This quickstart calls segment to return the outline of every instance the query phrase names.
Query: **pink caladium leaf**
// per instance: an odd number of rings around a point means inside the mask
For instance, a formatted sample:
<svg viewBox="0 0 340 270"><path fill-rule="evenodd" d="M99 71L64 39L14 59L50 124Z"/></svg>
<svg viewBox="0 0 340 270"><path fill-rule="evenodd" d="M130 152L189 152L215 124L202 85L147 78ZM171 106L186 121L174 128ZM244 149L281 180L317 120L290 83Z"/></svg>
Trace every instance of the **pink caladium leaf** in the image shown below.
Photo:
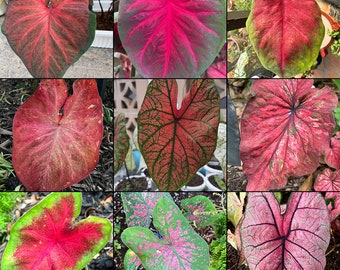
<svg viewBox="0 0 340 270"><path fill-rule="evenodd" d="M181 202L183 209L187 212L184 212L184 216L191 222L195 222L193 223L199 228L203 228L213 223L215 219L215 215L217 214L217 211L214 205L210 199L204 196L199 195L194 197L182 200Z"/></svg>
<svg viewBox="0 0 340 270"><path fill-rule="evenodd" d="M314 189L317 191L327 191L331 192L334 191L340 191L340 170L333 171L328 168L326 168L323 172L318 175L315 181L314 185Z"/></svg>
<svg viewBox="0 0 340 270"><path fill-rule="evenodd" d="M317 3L313 0L290 1L280 0L274 0L269 2L266 0L254 0L251 11L246 24L250 40L263 66L276 74L280 77L293 77L298 74L304 72L312 66L318 55L325 32L321 17L321 12Z"/></svg>
<svg viewBox="0 0 340 270"><path fill-rule="evenodd" d="M93 41L95 32L96 20L95 14L89 8L89 0L65 0L51 1L43 0L39 1L35 0L16 0L9 2L4 23L3 22L2 31L6 36L11 47L21 59L29 71L34 77L43 78L55 78L62 77L69 66L78 60L83 53L89 48Z"/></svg>
<svg viewBox="0 0 340 270"><path fill-rule="evenodd" d="M226 0L220 0L192 1L172 0L122 0L119 5L118 28L120 38L124 47L137 71L144 77L153 78L175 78L200 77L213 61L220 51L225 42L226 36Z"/></svg>
<svg viewBox="0 0 340 270"><path fill-rule="evenodd" d="M325 162L331 167L336 169L340 169L340 132L337 132L335 136L331 138L330 146L325 150Z"/></svg>
<svg viewBox="0 0 340 270"><path fill-rule="evenodd" d="M248 201L240 230L241 235L242 249L250 269L282 269L324 269L326 262L325 253L329 244L330 236L329 230L330 226L329 216L325 201L320 193L310 192L295 192L291 195L284 214L280 214L280 206L272 193L266 192L261 193L255 192L253 193L248 193Z"/></svg>
<svg viewBox="0 0 340 270"><path fill-rule="evenodd" d="M335 122L332 111L337 107L338 99L334 91L327 87L320 89L312 87L313 80L296 79L290 80L275 80L259 80L253 82L250 90L255 96L247 104L241 119L241 134L240 155L243 162L243 168L248 180L247 190L261 190L278 189L285 186L289 176L302 176L314 172L319 164L320 158L329 144L335 126Z"/></svg>
<svg viewBox="0 0 340 270"><path fill-rule="evenodd" d="M327 200L331 200L330 201L327 206L329 211L330 217L330 221L334 224L330 224L333 226L334 225L338 225L336 221L337 218L340 214L340 193L338 192L326 192L325 197Z"/></svg>
<svg viewBox="0 0 340 270"><path fill-rule="evenodd" d="M155 79L149 84L144 101L138 115L138 138L139 146L146 163L151 176L160 190L171 191L178 190L192 179L198 169L208 162L212 156L216 146L216 142L219 119L219 95L213 80L207 79L202 79L194 80L190 89L184 98L180 109L177 108L177 84L174 79L162 80Z"/></svg>
<svg viewBox="0 0 340 270"><path fill-rule="evenodd" d="M129 137L126 131L126 126L124 114L119 114L115 117L114 124L114 148L113 146L114 152L114 174L118 173L117 172L122 166L126 156L129 149Z"/></svg>
<svg viewBox="0 0 340 270"><path fill-rule="evenodd" d="M156 236L149 229L141 227L131 227L124 230L121 236L123 242L138 255L146 269L152 270L165 269L184 269L188 270L195 269L209 269L209 248L206 242L198 235L195 232L174 202L166 197L159 199L153 211L153 224L162 236L162 239Z"/></svg>
<svg viewBox="0 0 340 270"><path fill-rule="evenodd" d="M133 251L129 249L126 253L124 257L124 269L131 270L137 270L138 268L142 263L140 259Z"/></svg>
<svg viewBox="0 0 340 270"><path fill-rule="evenodd" d="M129 227L135 226L146 227L147 229L150 225L152 212L158 200L163 197L167 197L172 200L172 196L168 193L162 192L125 192L127 193L122 192L121 196L126 217L126 222Z"/></svg>
<svg viewBox="0 0 340 270"><path fill-rule="evenodd" d="M40 85L33 95L23 104L19 108L15 115L13 122L13 142L12 159L14 169L19 179L29 190L42 191L51 191L60 190L78 182L87 176L96 167L99 157L99 149L103 135L103 113L102 104L95 80L82 79L73 82L73 94L69 96L65 80L42 80Z"/></svg>
<svg viewBox="0 0 340 270"><path fill-rule="evenodd" d="M72 193L64 193L58 192L49 195L26 213L12 226L10 233L10 239L6 247L2 260L1 270L16 270L39 269L51 270L56 269L69 269L80 270L104 247L109 240L112 232L112 224L106 219L95 217L89 217L75 224L74 223L75 218L80 214L81 208L81 193L76 192Z"/></svg>

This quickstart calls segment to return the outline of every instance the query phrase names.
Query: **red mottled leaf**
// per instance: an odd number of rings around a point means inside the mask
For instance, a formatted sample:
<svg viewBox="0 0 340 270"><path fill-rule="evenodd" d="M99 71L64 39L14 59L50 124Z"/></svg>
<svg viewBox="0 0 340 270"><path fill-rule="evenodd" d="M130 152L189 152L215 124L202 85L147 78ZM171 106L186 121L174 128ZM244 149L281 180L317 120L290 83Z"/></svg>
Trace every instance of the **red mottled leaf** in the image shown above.
<svg viewBox="0 0 340 270"><path fill-rule="evenodd" d="M141 151L146 163L151 176L160 190L172 191L179 189L191 180L199 168L209 161L215 149L219 117L219 95L213 80L205 79L194 80L191 88L184 98L180 109L177 109L177 84L175 80L170 79L168 80L154 80L149 84L144 101L138 115L138 140Z"/></svg>
<svg viewBox="0 0 340 270"><path fill-rule="evenodd" d="M226 32L226 0L187 1L177 0L121 0L119 6L118 29L123 46L137 70L143 77L153 78L157 77L162 78L166 77L173 78L200 77L214 60L225 42Z"/></svg>
<svg viewBox="0 0 340 270"><path fill-rule="evenodd" d="M248 201L245 212L240 231L241 235L242 249L250 269L275 269L279 270L288 269L324 269L326 262L325 253L329 243L330 237L330 223L329 216L325 201L320 193L310 192L294 192L290 198L285 212L281 214L279 205L273 194L268 192L261 193L256 192L254 193L248 193Z"/></svg>
<svg viewBox="0 0 340 270"><path fill-rule="evenodd" d="M302 176L314 172L319 164L320 157L328 146L335 126L332 110L337 107L338 100L336 94L328 86L321 89L312 87L313 80L298 79L294 80L275 80L262 80L254 81L250 89L256 96L249 101L243 113L241 121L241 136L240 153L243 164L243 168L248 180L247 190L265 190L281 188L285 186L289 176Z"/></svg>
<svg viewBox="0 0 340 270"><path fill-rule="evenodd" d="M49 191L60 190L78 182L87 176L95 167L99 158L99 148L102 140L103 128L102 116L103 112L101 99L98 94L96 80L81 79L74 82L72 95L68 97L68 89L64 80L43 80L35 92L16 112L13 122L13 148L12 157L14 169L19 179L29 190L42 191Z"/></svg>
<svg viewBox="0 0 340 270"><path fill-rule="evenodd" d="M331 138L330 145L326 150L325 153L325 160L327 164L328 165L336 169L340 169L340 132L337 132L335 136Z"/></svg>
<svg viewBox="0 0 340 270"><path fill-rule="evenodd" d="M318 175L315 181L314 185L314 189L317 191L340 191L340 170L333 171L328 168L326 168L323 172Z"/></svg>
<svg viewBox="0 0 340 270"><path fill-rule="evenodd" d="M118 170L122 167L124 161L127 153L129 149L129 139L128 135L126 131L126 126L124 114L119 114L115 117L114 124L114 174L116 174Z"/></svg>
<svg viewBox="0 0 340 270"><path fill-rule="evenodd" d="M317 58L324 35L324 28L321 17L321 12L317 3L313 0L290 1L282 0L255 0L246 24L250 40L263 66L281 77L292 77L309 69Z"/></svg>
<svg viewBox="0 0 340 270"><path fill-rule="evenodd" d="M33 77L44 78L61 78L70 65L77 61L84 52L89 48L92 43L94 38L96 21L95 14L89 8L89 0L54 0L50 1L46 0L17 0L9 2L4 23L3 22L2 31L6 36L11 47L21 59Z"/></svg>
<svg viewBox="0 0 340 270"><path fill-rule="evenodd" d="M200 269L204 270L209 268L209 248L206 242L198 235L195 232L173 201L165 197L159 199L153 212L153 224L162 236L162 239L156 236L149 229L141 227L131 227L124 230L121 236L123 242L138 255L146 269L152 270L167 269L165 270L176 269L190 270L193 269Z"/></svg>
<svg viewBox="0 0 340 270"><path fill-rule="evenodd" d="M102 249L109 240L112 230L112 226L108 220L96 217L91 217L74 224L74 220L80 214L81 208L81 193L62 193L52 193L22 216L13 226L10 233L10 239L8 243L2 259L2 270L13 270L42 269L46 270L61 269L69 269L80 270Z"/></svg>

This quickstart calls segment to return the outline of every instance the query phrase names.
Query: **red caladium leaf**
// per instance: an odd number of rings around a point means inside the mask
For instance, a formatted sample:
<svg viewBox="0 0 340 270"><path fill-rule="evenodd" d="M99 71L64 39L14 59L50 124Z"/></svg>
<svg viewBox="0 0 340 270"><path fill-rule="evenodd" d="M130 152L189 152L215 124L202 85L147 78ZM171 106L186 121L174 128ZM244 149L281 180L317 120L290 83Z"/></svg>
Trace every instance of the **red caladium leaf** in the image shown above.
<svg viewBox="0 0 340 270"><path fill-rule="evenodd" d="M87 176L95 167L99 158L99 148L101 143L103 131L103 112L101 99L99 96L95 80L82 79L74 82L73 87L73 94L69 97L66 83L62 80L43 80L35 92L16 112L13 122L13 145L12 158L14 170L22 183L30 190L49 191L60 190L78 182Z"/></svg>
<svg viewBox="0 0 340 270"><path fill-rule="evenodd" d="M241 235L242 249L250 269L324 269L326 263L325 252L328 246L330 238L330 223L329 216L325 201L321 194L313 192L294 192L291 196L284 214L280 214L280 206L272 193L266 192L262 193L257 192L248 194L248 201L240 230Z"/></svg>
<svg viewBox="0 0 340 270"><path fill-rule="evenodd" d="M152 212L156 204L159 199L165 196L172 200L172 198L169 193L159 192L135 192L127 193L121 192L121 196L123 203L124 210L126 217L126 222L128 226L137 226L144 227L148 228L150 225Z"/></svg>
<svg viewBox="0 0 340 270"><path fill-rule="evenodd" d="M317 58L324 35L324 27L322 22L320 9L316 1L312 0L291 1L281 0L274 0L270 1L264 0L254 0L252 8L246 24L250 40L263 66L281 77L292 77L309 69Z"/></svg>
<svg viewBox="0 0 340 270"><path fill-rule="evenodd" d="M328 165L336 169L340 169L340 132L337 132L335 136L331 138L330 146L326 149L325 154L325 160Z"/></svg>
<svg viewBox="0 0 340 270"><path fill-rule="evenodd" d="M207 79L203 79L194 80L191 88L184 98L180 109L177 109L177 82L173 79L167 80L152 80L148 87L144 101L138 115L138 138L139 146L146 163L151 176L160 190L172 191L179 189L191 180L199 168L209 161L215 149L219 119L219 95L213 80Z"/></svg>
<svg viewBox="0 0 340 270"><path fill-rule="evenodd" d="M95 32L96 21L95 14L89 8L89 0L54 0L50 1L46 0L16 0L9 2L4 23L3 22L2 31L6 36L11 47L21 59L29 71L34 77L45 78L55 78L62 77L69 66L78 60L83 53L89 48L93 41Z"/></svg>
<svg viewBox="0 0 340 270"><path fill-rule="evenodd" d="M328 87L320 89L312 87L313 80L298 79L294 80L262 80L254 81L250 89L256 96L249 101L243 113L241 121L241 136L240 153L243 164L243 168L248 180L247 190L265 190L281 188L285 186L289 176L302 176L314 172L319 164L320 157L328 146L335 126L335 122L332 111L337 107L338 100L335 92Z"/></svg>
<svg viewBox="0 0 340 270"><path fill-rule="evenodd" d="M115 117L114 124L114 174L116 174L118 170L122 167L124 161L127 153L129 149L129 139L128 135L126 131L126 126L124 114L119 114Z"/></svg>
<svg viewBox="0 0 340 270"><path fill-rule="evenodd" d="M340 191L340 170L333 171L328 168L326 168L323 172L318 175L315 181L314 185L314 189L317 191Z"/></svg>
<svg viewBox="0 0 340 270"><path fill-rule="evenodd" d="M106 219L95 217L90 217L81 221L73 225L74 220L80 214L81 208L81 193L60 193L52 193L22 216L13 226L10 232L10 239L8 243L2 259L1 270L16 270L39 269L51 270L54 269L68 269L81 270L93 257L93 256L103 248L110 238L112 227L110 222Z"/></svg>
<svg viewBox="0 0 340 270"><path fill-rule="evenodd" d="M209 248L206 242L198 235L195 232L174 202L164 196L158 200L153 212L153 224L162 236L162 239L156 236L149 229L141 227L131 227L124 230L121 236L123 242L138 255L146 269L152 270L167 269L184 269L188 270L195 269L209 269Z"/></svg>
<svg viewBox="0 0 340 270"><path fill-rule="evenodd" d="M191 1L173 0L122 0L119 5L118 28L120 38L124 47L137 71L144 77L153 78L157 77L164 78L173 78L200 77L214 60L225 42L226 36L226 0Z"/></svg>

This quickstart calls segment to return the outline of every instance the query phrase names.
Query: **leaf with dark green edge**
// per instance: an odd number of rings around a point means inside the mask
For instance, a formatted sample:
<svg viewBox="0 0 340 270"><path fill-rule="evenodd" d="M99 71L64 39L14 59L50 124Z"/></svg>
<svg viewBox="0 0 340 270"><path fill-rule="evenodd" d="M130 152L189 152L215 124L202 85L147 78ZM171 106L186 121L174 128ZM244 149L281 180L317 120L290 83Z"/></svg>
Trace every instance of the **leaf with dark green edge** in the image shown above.
<svg viewBox="0 0 340 270"><path fill-rule="evenodd" d="M25 213L13 226L10 233L10 239L7 245L2 258L2 270L16 270L39 269L49 270L58 269L80 270L104 247L109 240L112 232L112 224L106 219L95 217L90 217L74 224L75 218L79 216L81 210L82 198L81 193L75 192L57 192L49 195L38 204Z"/></svg>
<svg viewBox="0 0 340 270"><path fill-rule="evenodd" d="M140 149L152 178L160 191L173 191L179 189L191 180L199 168L206 164L212 156L215 149L219 119L219 95L217 89L213 80L207 79L198 79L194 80L190 89L183 100L180 109L177 108L177 100L178 90L176 81L173 79L161 80L163 79L154 79L149 85L141 108L138 115L138 140Z"/></svg>
<svg viewBox="0 0 340 270"><path fill-rule="evenodd" d="M195 232L181 212L181 211L173 201L163 196L157 203L153 213L153 223L155 227L163 237L161 239L153 234L153 232L146 228L140 227L131 227L124 230L121 236L123 242L138 255L142 262L144 267L149 270L157 270L161 269L166 270L179 270L190 269L205 270L209 269L210 259L209 252L209 248L206 242Z"/></svg>
<svg viewBox="0 0 340 270"><path fill-rule="evenodd" d="M191 222L195 222L193 223L199 228L203 228L209 225L212 225L213 222L217 211L214 205L209 198L199 195L194 197L182 200L181 204L183 208L186 212L184 212L184 216Z"/></svg>
<svg viewBox="0 0 340 270"><path fill-rule="evenodd" d="M124 257L124 270L137 270L138 268L142 263L138 256L130 249L129 248Z"/></svg>
<svg viewBox="0 0 340 270"><path fill-rule="evenodd" d="M39 78L58 78L62 77L66 70L84 54L91 45L94 39L96 24L96 16L89 8L90 0L80 0L76 1L72 0L17 0L10 1L6 13L5 20L2 26L2 31L6 36L9 43L14 52L19 56L32 76Z"/></svg>
<svg viewBox="0 0 340 270"><path fill-rule="evenodd" d="M114 148L113 146L114 152L114 174L116 174L118 170L122 167L124 161L127 153L129 149L129 137L126 131L126 125L125 118L124 114L120 113L115 117L114 124Z"/></svg>
<svg viewBox="0 0 340 270"><path fill-rule="evenodd" d="M325 32L321 17L321 11L316 1L312 0L289 1L283 0L253 0L251 12L247 20L246 25L250 40L263 66L276 74L280 77L285 78L293 77L300 73L304 72L311 67L317 58Z"/></svg>
<svg viewBox="0 0 340 270"><path fill-rule="evenodd" d="M121 192L121 196L126 217L126 222L129 227L136 226L144 227L148 228L150 225L152 212L158 200L163 197L167 197L172 200L172 198L170 194L166 192Z"/></svg>

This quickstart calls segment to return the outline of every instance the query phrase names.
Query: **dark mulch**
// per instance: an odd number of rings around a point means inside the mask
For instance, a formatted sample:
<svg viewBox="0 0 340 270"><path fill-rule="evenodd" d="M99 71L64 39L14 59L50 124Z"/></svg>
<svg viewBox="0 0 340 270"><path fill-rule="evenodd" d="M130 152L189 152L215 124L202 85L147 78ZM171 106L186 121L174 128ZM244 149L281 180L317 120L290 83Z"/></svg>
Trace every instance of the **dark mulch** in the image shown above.
<svg viewBox="0 0 340 270"><path fill-rule="evenodd" d="M15 113L19 107L36 89L40 81L37 79L0 79L0 150L4 155L6 160L11 162L12 144L12 124ZM113 191L113 170L112 166L113 158L113 125L104 119L104 132L102 142L100 149L100 157L97 165L93 172L80 182L70 187L65 189L65 191ZM99 90L102 95L103 103L107 108L113 108L113 81L109 79L107 80L97 80ZM10 177L5 183L5 190L14 190L21 182L15 177ZM68 78L66 81L71 89L74 80ZM99 89L101 84L103 84L103 89ZM21 190L26 191L23 186Z"/></svg>

